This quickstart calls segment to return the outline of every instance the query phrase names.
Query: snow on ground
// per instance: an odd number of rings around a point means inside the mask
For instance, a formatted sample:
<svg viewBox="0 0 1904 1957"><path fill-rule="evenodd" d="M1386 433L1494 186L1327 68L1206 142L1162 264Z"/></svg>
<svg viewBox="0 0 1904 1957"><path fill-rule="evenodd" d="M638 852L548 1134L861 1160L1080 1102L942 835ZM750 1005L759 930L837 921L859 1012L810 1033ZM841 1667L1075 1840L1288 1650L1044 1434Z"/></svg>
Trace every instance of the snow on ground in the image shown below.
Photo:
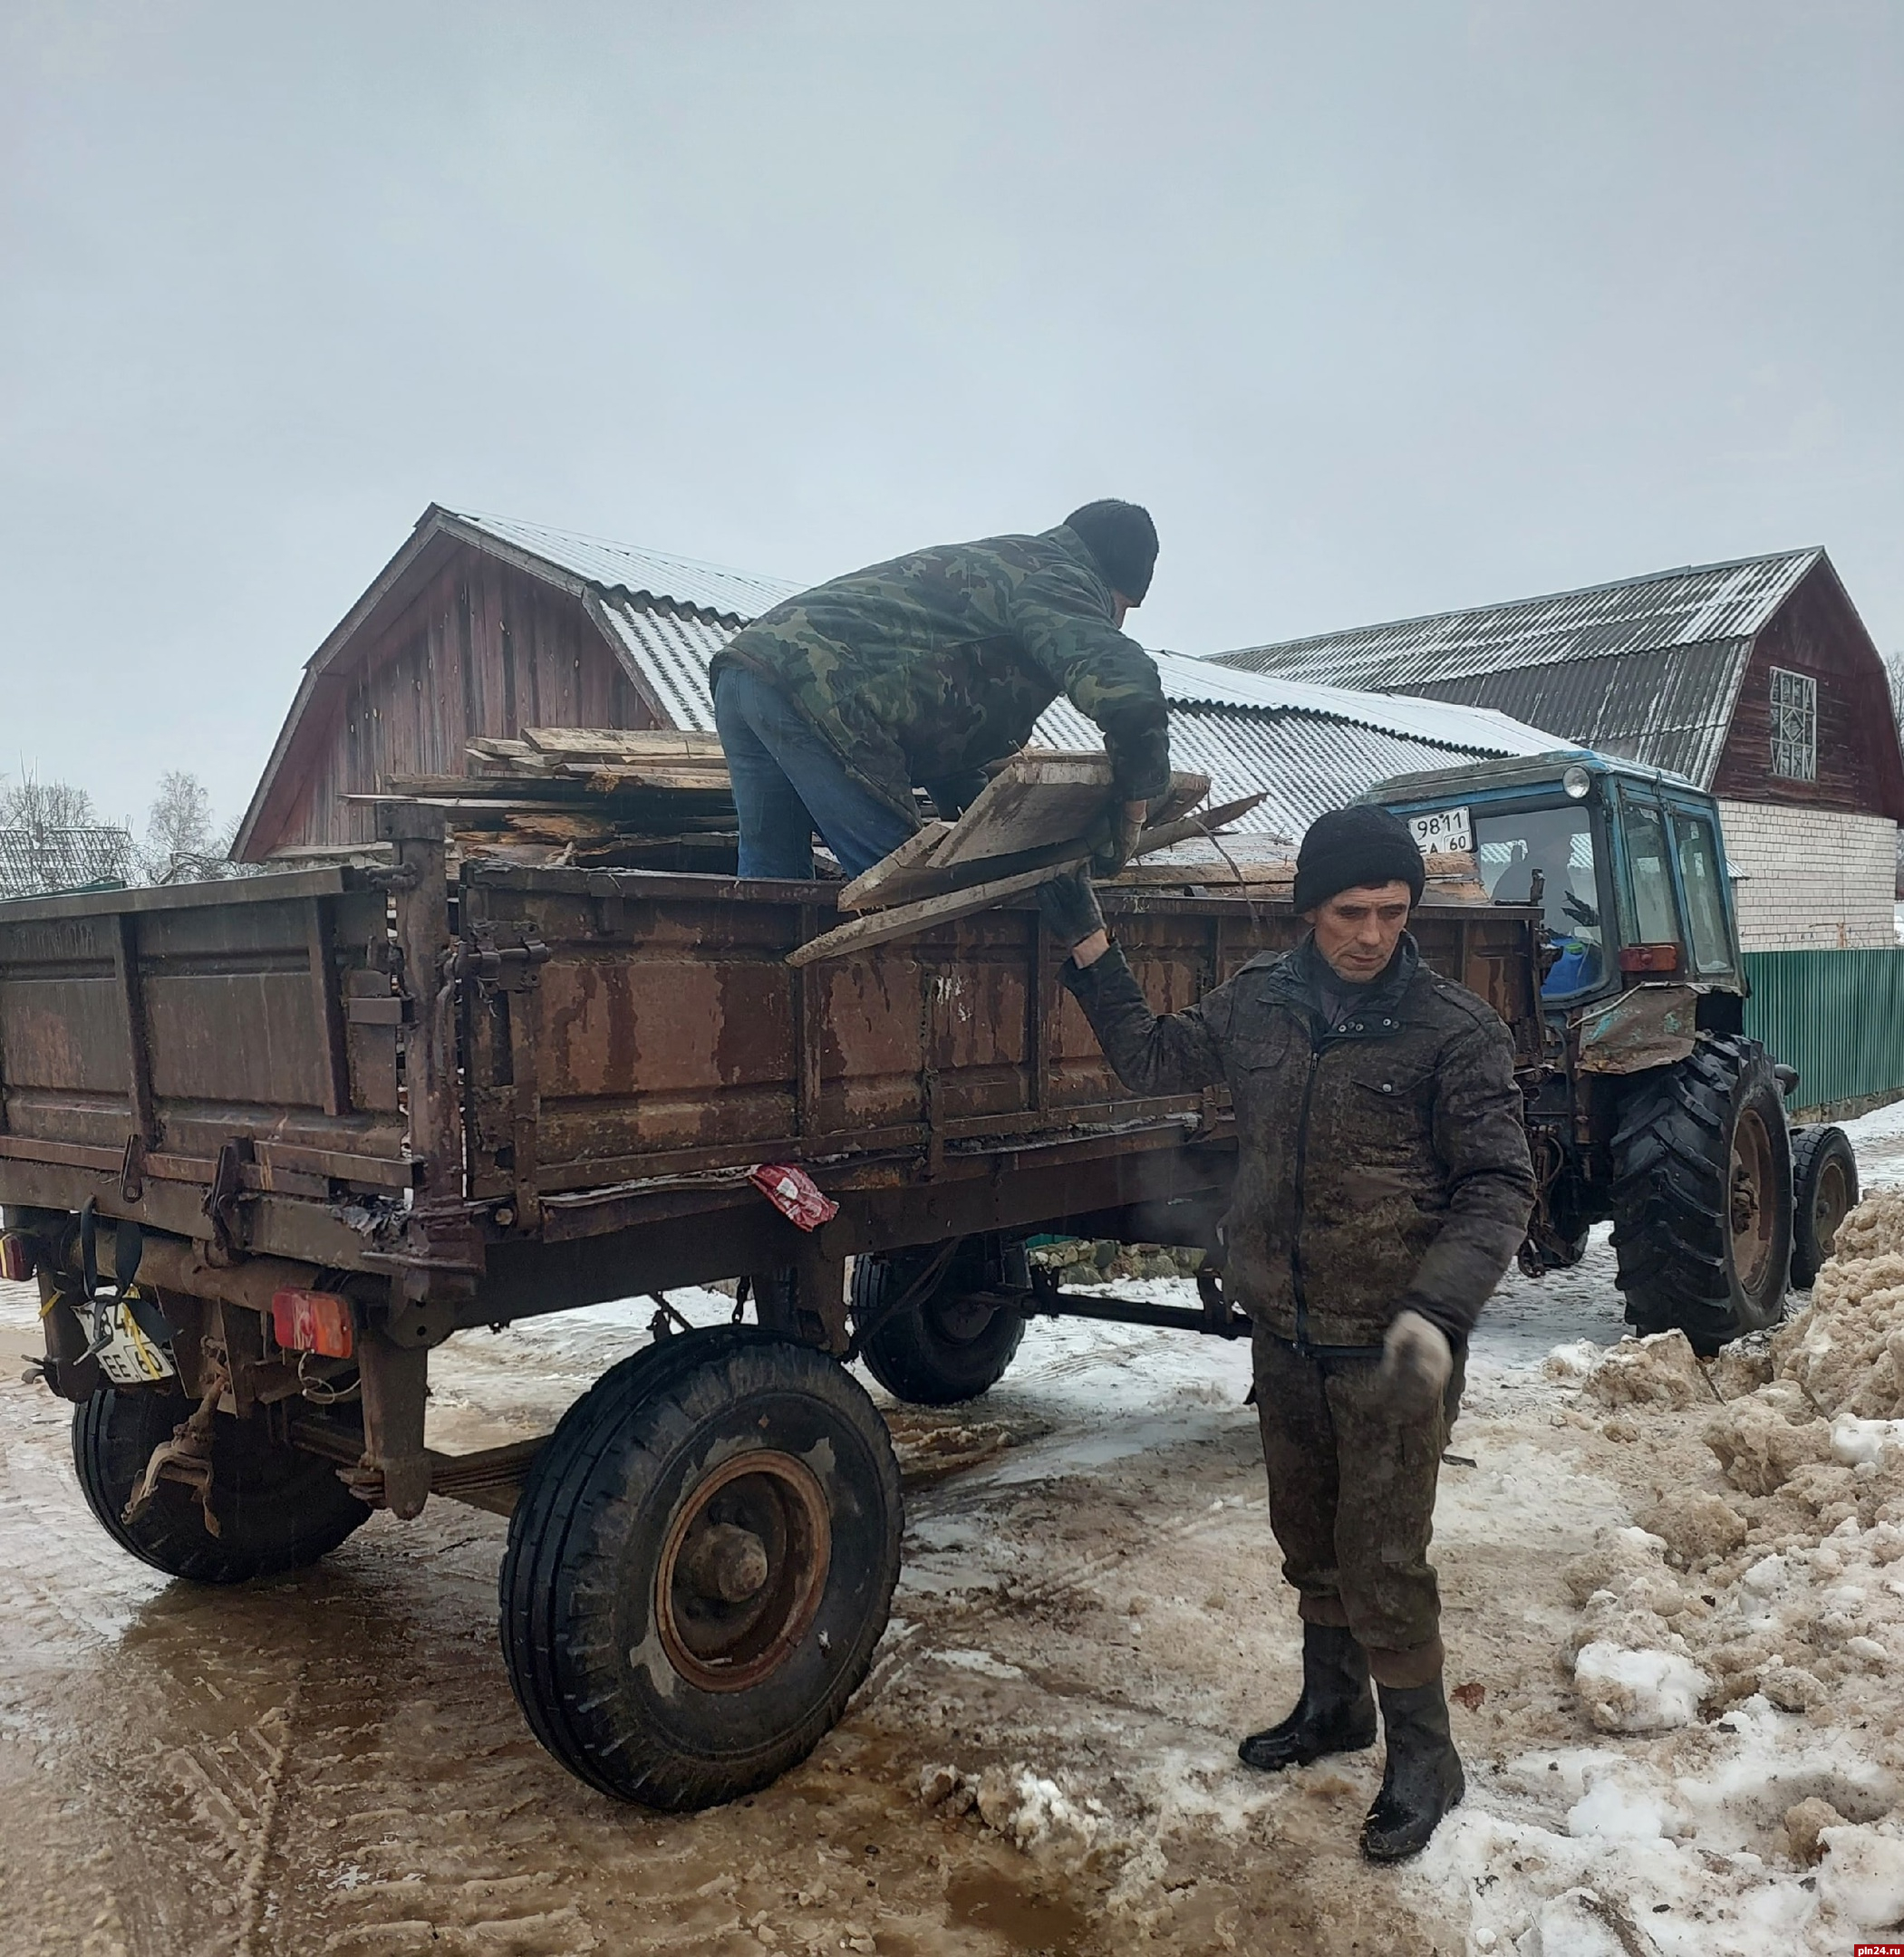
<svg viewBox="0 0 1904 1957"><path fill-rule="evenodd" d="M1006 1952L1513 1952L1514 1957L1847 1952L1859 1928L1904 1917L1904 1692L1894 1682L1904 1657L1904 1253L1866 1223L1862 1248L1791 1329L1704 1369L1678 1341L1625 1341L1606 1231L1574 1271L1505 1283L1475 1337L1435 1535L1468 1799L1416 1865L1378 1872L1359 1862L1355 1833L1380 1776L1380 1749L1272 1778L1239 1768L1235 1739L1285 1711L1296 1690L1300 1633L1270 1537L1243 1345L1072 1320L1034 1322L1008 1377L979 1403L939 1412L897 1407L876 1389L906 1471L907 1548L894 1618L866 1688L811 1760L750 1803L694 1819L616 1809L565 1777L528 1740L497 1659L494 1611L501 1520L437 1501L412 1525L377 1518L317 1569L236 1594L194 1591L128 1560L83 1513L65 1456L66 1412L36 1388L0 1388L0 1948L149 1956L291 1953L870 1951L898 1957L1003 1957ZM431 1442L463 1450L542 1432L603 1369L648 1339L652 1303L633 1300L459 1337L432 1356ZM1851 1124L1868 1187L1904 1186L1904 1108ZM0 1287L0 1346L24 1352L36 1336L32 1295ZM725 1297L683 1290L672 1301L697 1324L730 1315ZM1116 1289L1188 1305L1188 1283L1154 1279Z"/></svg>

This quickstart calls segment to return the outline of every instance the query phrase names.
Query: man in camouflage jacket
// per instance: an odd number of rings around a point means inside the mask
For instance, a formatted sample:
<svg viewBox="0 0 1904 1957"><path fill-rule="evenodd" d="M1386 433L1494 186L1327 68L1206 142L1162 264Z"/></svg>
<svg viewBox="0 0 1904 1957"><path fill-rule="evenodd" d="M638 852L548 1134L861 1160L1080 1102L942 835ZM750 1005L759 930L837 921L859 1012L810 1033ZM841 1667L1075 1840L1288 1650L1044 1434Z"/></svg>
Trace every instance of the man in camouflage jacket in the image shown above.
<svg viewBox="0 0 1904 1957"><path fill-rule="evenodd" d="M1289 1719L1242 1742L1242 1759L1268 1771L1373 1744L1377 1728L1369 1676L1378 1687L1389 1751L1382 1792L1364 1826L1364 1852L1380 1861L1416 1853L1464 1788L1443 1693L1438 1586L1427 1557L1439 1461L1459 1397L1462 1357L1474 1322L1521 1245L1535 1193L1509 1033L1485 1001L1425 967L1404 925L1424 885L1422 861L1406 827L1386 811L1361 806L1323 816L1309 830L1300 854L1293 898L1313 930L1292 952L1259 958L1186 1011L1159 1018L1101 930L1078 941L1063 972L1124 1084L1141 1095L1228 1086L1238 1130L1238 1169L1221 1238L1226 1290L1254 1320L1254 1376L1275 1532L1305 1627L1303 1693Z"/></svg>
<svg viewBox="0 0 1904 1957"><path fill-rule="evenodd" d="M1103 730L1114 776L1113 813L1098 863L1107 872L1128 849L1145 805L1169 786L1167 712L1155 662L1120 630L1126 610L1146 595L1157 550L1155 528L1140 506L1109 500L1083 506L1053 530L925 550L834 580L784 603L741 630L712 661L716 714L740 819L740 876L811 877L811 834L817 827L850 877L887 854L918 827L913 788L925 786L942 814L957 814L983 784L982 767L1023 746L1041 711L1062 691Z"/></svg>

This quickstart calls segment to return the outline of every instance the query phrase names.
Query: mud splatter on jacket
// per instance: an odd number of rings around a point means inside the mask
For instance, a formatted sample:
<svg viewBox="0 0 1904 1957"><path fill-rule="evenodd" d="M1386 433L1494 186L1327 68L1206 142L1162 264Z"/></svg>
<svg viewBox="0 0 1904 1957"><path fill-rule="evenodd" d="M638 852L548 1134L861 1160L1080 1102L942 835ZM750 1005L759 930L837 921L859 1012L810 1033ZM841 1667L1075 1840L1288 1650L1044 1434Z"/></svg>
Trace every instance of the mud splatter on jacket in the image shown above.
<svg viewBox="0 0 1904 1957"><path fill-rule="evenodd" d="M774 686L805 715L863 786L910 816L913 786L957 779L1022 746L1041 711L1062 691L1103 730L1122 800L1161 796L1169 783L1167 711L1156 665L1136 641L1113 628L1113 593L1079 538L1063 525L1037 535L1012 535L925 550L831 581L780 604L741 630L712 661L715 676L726 663L743 665Z"/></svg>
<svg viewBox="0 0 1904 1957"><path fill-rule="evenodd" d="M1308 1350L1377 1347L1399 1310L1416 1309L1456 1340L1464 1338L1522 1243L1535 1191L1508 1030L1485 1001L1422 965L1413 938L1405 934L1394 965L1332 1029L1322 1008L1314 942L1254 960L1185 1012L1157 1017L1116 946L1088 969L1061 969L1122 1081L1136 1094L1165 1094L1227 1085L1239 1126L1239 1165L1224 1229L1228 1288L1259 1325Z"/></svg>

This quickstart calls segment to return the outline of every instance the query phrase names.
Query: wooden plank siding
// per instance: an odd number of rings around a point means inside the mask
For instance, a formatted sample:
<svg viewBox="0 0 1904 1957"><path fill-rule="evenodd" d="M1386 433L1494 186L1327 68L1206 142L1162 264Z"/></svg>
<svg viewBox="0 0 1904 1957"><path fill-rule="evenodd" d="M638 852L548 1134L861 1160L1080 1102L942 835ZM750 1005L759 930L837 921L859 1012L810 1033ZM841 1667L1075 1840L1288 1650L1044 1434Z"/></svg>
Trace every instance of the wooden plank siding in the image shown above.
<svg viewBox="0 0 1904 1957"><path fill-rule="evenodd" d="M1711 788L1719 798L1861 813L1886 812L1897 806L1899 790L1888 694L1880 659L1861 622L1828 567L1822 565L1806 576L1757 637L1733 709L1729 730ZM1771 674L1774 667L1812 676L1817 683L1817 779L1809 781L1775 775L1771 768Z"/></svg>
<svg viewBox="0 0 1904 1957"><path fill-rule="evenodd" d="M308 735L309 770L279 832L258 841L257 854L289 845L369 843L373 837L373 808L347 795L374 792L394 776L468 773L466 744L472 736L517 737L527 725L649 728L658 723L575 596L485 554L458 545L410 597L362 627L363 645L337 694L326 726Z"/></svg>

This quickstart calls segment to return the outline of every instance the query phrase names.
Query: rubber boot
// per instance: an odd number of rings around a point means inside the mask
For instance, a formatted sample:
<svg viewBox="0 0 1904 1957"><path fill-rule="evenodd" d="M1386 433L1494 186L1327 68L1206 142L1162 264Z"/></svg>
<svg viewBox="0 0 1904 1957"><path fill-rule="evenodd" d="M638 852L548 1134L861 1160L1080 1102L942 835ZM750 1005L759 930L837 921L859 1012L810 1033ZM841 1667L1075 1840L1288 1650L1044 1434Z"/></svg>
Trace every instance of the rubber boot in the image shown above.
<svg viewBox="0 0 1904 1957"><path fill-rule="evenodd" d="M1366 1654L1348 1629L1304 1623L1303 1685L1296 1706L1285 1720L1241 1741L1238 1757L1248 1766L1269 1773L1310 1762L1326 1755L1368 1749L1377 1737L1377 1724Z"/></svg>
<svg viewBox="0 0 1904 1957"><path fill-rule="evenodd" d="M1387 1759L1382 1787L1363 1827L1361 1845L1364 1856L1377 1863L1397 1862L1416 1855L1426 1846L1439 1821L1464 1797L1464 1774L1451 1736L1448 1710L1440 1676L1424 1686L1404 1689L1381 1686L1378 1691L1387 1742Z"/></svg>

